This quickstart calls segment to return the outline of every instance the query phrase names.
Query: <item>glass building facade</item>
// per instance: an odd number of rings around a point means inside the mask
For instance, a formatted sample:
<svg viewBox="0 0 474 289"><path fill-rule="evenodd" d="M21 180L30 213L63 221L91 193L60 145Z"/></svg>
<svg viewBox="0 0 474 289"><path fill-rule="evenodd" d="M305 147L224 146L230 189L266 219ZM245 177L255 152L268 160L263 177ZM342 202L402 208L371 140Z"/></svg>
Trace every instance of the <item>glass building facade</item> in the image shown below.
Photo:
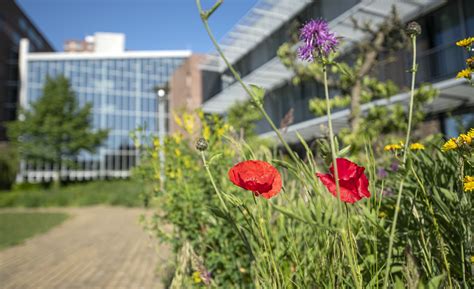
<svg viewBox="0 0 474 289"><path fill-rule="evenodd" d="M137 163L137 153L129 133L139 127L144 128L147 133L158 135L159 120L167 121L167 114L161 117L158 113L158 98L156 92L156 87L165 87L174 70L191 54L185 51L172 51L164 53L145 52L141 53L125 52L119 55L113 56L87 54L38 54L30 53L25 59L25 84L22 105L28 109L30 103L35 102L42 94L43 87L48 76L53 78L59 75L63 75L68 79L80 105L91 103L93 107L91 121L94 129L109 129L109 136L95 154L84 152L77 157L76 164L73 168L61 168L61 177L71 179L87 179L109 177L127 177L130 169ZM50 164L43 163L23 162L19 177L31 181L47 180L51 178L54 170Z"/></svg>

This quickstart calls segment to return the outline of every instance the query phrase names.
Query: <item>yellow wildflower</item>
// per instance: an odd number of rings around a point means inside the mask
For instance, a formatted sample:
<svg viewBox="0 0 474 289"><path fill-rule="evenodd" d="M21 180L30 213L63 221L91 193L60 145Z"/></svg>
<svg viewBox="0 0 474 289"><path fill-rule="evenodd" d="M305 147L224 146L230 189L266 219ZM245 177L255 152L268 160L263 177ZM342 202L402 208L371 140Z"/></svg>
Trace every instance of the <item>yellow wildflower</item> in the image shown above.
<svg viewBox="0 0 474 289"><path fill-rule="evenodd" d="M459 72L458 73L456 77L457 78L462 78L471 79L472 77L472 70L469 68L465 69L464 69Z"/></svg>
<svg viewBox="0 0 474 289"><path fill-rule="evenodd" d="M182 136L180 133L175 133L177 134L173 134L173 140L174 140L176 144L180 144L182 140L183 137Z"/></svg>
<svg viewBox="0 0 474 289"><path fill-rule="evenodd" d="M470 191L474 191L474 176L466 176L464 179L464 191L466 192Z"/></svg>
<svg viewBox="0 0 474 289"><path fill-rule="evenodd" d="M471 144L472 140L472 136L471 138L468 134L460 134L458 138L457 137L457 141L458 145L467 144Z"/></svg>
<svg viewBox="0 0 474 289"><path fill-rule="evenodd" d="M200 272L196 271L192 274L192 277L194 281L194 283L201 283L202 281L202 279L200 275Z"/></svg>
<svg viewBox="0 0 474 289"><path fill-rule="evenodd" d="M468 131L467 135L472 138L474 138L474 128L472 128Z"/></svg>
<svg viewBox="0 0 474 289"><path fill-rule="evenodd" d="M458 148L458 146L455 138L452 138L445 142L442 147L442 151L445 151L454 150Z"/></svg>
<svg viewBox="0 0 474 289"><path fill-rule="evenodd" d="M193 134L194 130L194 119L193 115L186 113L184 113L183 116L183 124L184 128L189 134Z"/></svg>
<svg viewBox="0 0 474 289"><path fill-rule="evenodd" d="M157 137L156 136L153 140L153 145L155 149L159 149L160 147L160 139Z"/></svg>
<svg viewBox="0 0 474 289"><path fill-rule="evenodd" d="M472 57L466 59L466 63L469 67L470 66L474 64L474 56L470 56Z"/></svg>
<svg viewBox="0 0 474 289"><path fill-rule="evenodd" d="M462 47L466 47L471 45L474 41L474 37L469 37L467 38L466 38L456 42L456 45Z"/></svg>
<svg viewBox="0 0 474 289"><path fill-rule="evenodd" d="M183 124L181 119L175 112L171 113L173 114L173 117L175 122L179 127L183 127Z"/></svg>
<svg viewBox="0 0 474 289"><path fill-rule="evenodd" d="M175 148L175 152L174 150L176 157L180 157L181 155L181 151L177 148Z"/></svg>
<svg viewBox="0 0 474 289"><path fill-rule="evenodd" d="M400 144L388 144L390 145L386 145L384 148L385 151L393 151L402 149L402 145Z"/></svg>
<svg viewBox="0 0 474 289"><path fill-rule="evenodd" d="M419 143L414 143L410 145L410 149L413 150L424 150L425 148L425 146L423 144Z"/></svg>
<svg viewBox="0 0 474 289"><path fill-rule="evenodd" d="M198 111L198 116L202 122L204 119L204 113L200 108Z"/></svg>
<svg viewBox="0 0 474 289"><path fill-rule="evenodd" d="M211 135L211 131L209 126L205 124L203 128L202 135L204 139L209 140Z"/></svg>
<svg viewBox="0 0 474 289"><path fill-rule="evenodd" d="M154 151L152 153L152 159L156 160L157 158L158 160L158 152Z"/></svg>

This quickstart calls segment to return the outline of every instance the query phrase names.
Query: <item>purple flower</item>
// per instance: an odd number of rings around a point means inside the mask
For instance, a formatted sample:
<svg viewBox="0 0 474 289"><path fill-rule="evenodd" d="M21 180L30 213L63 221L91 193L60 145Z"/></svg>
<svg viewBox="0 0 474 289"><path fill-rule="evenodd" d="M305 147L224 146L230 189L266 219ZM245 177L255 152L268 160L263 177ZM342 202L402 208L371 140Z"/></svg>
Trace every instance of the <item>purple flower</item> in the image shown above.
<svg viewBox="0 0 474 289"><path fill-rule="evenodd" d="M387 171L383 168L378 168L377 174L380 179L382 179L388 176L388 175Z"/></svg>
<svg viewBox="0 0 474 289"><path fill-rule="evenodd" d="M313 61L315 52L320 56L327 56L331 51L335 51L336 46L338 45L338 41L334 33L329 31L328 23L322 19L313 20L306 23L300 30L300 40L303 42L303 46L299 47L298 52L299 57L303 60L309 61Z"/></svg>
<svg viewBox="0 0 474 289"><path fill-rule="evenodd" d="M398 162L395 162L394 160L390 166L391 170L395 172L398 171L399 167L399 166Z"/></svg>

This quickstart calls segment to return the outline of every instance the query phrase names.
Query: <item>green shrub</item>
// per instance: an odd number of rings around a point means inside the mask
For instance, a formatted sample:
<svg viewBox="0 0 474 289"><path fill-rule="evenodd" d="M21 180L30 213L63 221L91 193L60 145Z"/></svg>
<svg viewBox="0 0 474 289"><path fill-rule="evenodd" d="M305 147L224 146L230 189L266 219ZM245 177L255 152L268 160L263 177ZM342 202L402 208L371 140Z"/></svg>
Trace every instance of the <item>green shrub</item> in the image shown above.
<svg viewBox="0 0 474 289"><path fill-rule="evenodd" d="M5 145L0 143L0 190L9 190L12 186L15 180L19 164L16 150L10 146Z"/></svg>

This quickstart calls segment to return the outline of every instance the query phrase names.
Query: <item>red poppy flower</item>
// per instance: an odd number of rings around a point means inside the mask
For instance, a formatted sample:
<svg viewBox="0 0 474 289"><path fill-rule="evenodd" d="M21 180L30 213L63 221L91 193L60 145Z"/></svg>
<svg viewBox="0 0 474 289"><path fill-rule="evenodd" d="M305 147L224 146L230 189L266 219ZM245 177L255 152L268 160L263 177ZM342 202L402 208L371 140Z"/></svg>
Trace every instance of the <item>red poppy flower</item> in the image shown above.
<svg viewBox="0 0 474 289"><path fill-rule="evenodd" d="M365 197L369 198L371 195L368 189L369 182L364 173L365 168L358 165L344 158L336 158L340 190L340 196L342 201L350 203L353 203ZM319 178L329 191L332 194L337 197L336 183L334 177L334 167L331 165L329 174L316 173Z"/></svg>
<svg viewBox="0 0 474 289"><path fill-rule="evenodd" d="M248 160L237 164L229 170L228 175L231 182L240 187L253 192L257 196L262 196L267 199L268 199L278 194L282 187L282 183L281 176L277 169L270 164L266 162L258 160Z"/></svg>

